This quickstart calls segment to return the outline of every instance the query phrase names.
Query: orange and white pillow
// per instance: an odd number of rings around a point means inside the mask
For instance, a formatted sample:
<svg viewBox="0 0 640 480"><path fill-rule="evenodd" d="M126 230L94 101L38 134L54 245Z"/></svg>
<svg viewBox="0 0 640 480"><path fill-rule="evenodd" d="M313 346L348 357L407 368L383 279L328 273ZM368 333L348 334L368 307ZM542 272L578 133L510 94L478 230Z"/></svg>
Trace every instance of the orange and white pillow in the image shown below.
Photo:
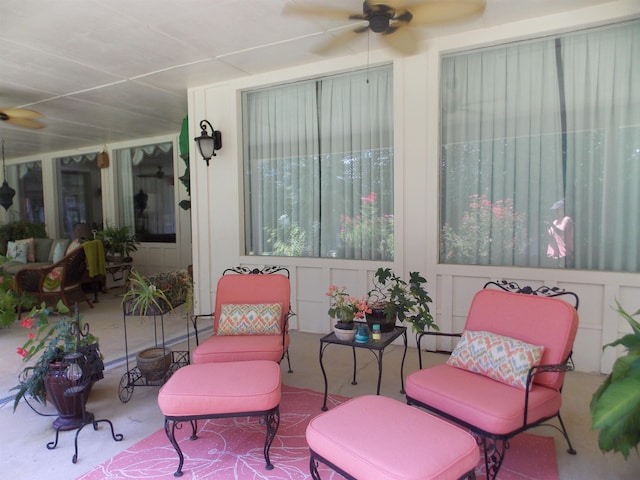
<svg viewBox="0 0 640 480"><path fill-rule="evenodd" d="M506 384L525 389L528 371L532 366L539 365L544 351L544 347L528 344L519 340L485 331L472 331L466 330L446 363L452 366L481 374Z"/></svg>
<svg viewBox="0 0 640 480"><path fill-rule="evenodd" d="M220 318L218 322L218 335L267 335L282 334L280 323L281 313L281 305L277 303L275 304L222 304L221 309Z"/></svg>

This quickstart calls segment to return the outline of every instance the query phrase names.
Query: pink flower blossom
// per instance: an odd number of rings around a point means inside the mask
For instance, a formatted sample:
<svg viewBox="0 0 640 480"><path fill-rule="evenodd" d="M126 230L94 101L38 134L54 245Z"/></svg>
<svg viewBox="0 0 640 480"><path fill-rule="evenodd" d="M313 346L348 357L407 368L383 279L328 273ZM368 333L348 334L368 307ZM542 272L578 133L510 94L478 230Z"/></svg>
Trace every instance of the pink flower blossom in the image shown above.
<svg viewBox="0 0 640 480"><path fill-rule="evenodd" d="M16 353L22 357L24 358L25 357L28 355L28 351L25 349L21 347L19 347L16 349Z"/></svg>
<svg viewBox="0 0 640 480"><path fill-rule="evenodd" d="M20 324L24 327L30 329L33 327L35 322L33 318L31 317L27 317L23 319Z"/></svg>
<svg viewBox="0 0 640 480"><path fill-rule="evenodd" d="M376 201L377 197L377 193L375 192L370 192L368 196L366 197L361 197L361 202L364 203L373 203Z"/></svg>

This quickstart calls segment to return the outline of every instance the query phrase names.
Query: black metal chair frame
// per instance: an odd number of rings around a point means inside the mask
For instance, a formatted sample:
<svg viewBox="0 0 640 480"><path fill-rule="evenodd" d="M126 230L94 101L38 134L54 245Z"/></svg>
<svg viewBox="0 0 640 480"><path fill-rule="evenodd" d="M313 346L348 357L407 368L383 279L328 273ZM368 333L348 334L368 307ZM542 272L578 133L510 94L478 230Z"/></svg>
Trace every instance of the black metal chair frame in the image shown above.
<svg viewBox="0 0 640 480"><path fill-rule="evenodd" d="M509 439L523 432L532 428L545 425L556 429L562 434L568 445L567 452L572 455L576 454L559 411L552 415L531 423L527 421L530 389L535 375L546 372L566 372L574 370L571 351L565 361L560 364L535 366L530 368L528 372L525 392L524 419L522 427L505 434L496 434L488 432L461 420L447 413L407 396L407 404L414 404L433 412L471 431L484 452L487 479L495 479L502 464L506 451L509 447ZM557 297L565 295L573 298L572 306L577 310L579 305L579 299L576 293L556 287L541 286L536 289L528 286L521 287L515 282L503 280L487 282L483 288L496 287L508 292L548 297ZM447 333L426 331L416 334L416 338L419 357L419 368L422 369L421 339L427 336L461 337L462 333ZM560 427L546 422L557 417ZM452 353L445 350L424 350L433 353Z"/></svg>
<svg viewBox="0 0 640 480"><path fill-rule="evenodd" d="M256 267L251 268L243 266L235 266L237 267L228 268L223 271L223 276L229 274L244 274L261 275L276 274L283 271L288 279L290 279L290 273L287 268L279 266L265 266L261 269ZM282 335L282 341L283 353L281 360L286 357L288 365L288 373L293 373L290 359L289 348L285 349L285 339L288 334L289 318L296 315L289 306L289 311L284 317L284 321ZM199 344L199 337L197 323L199 320L204 318L211 319L214 317L214 313L192 315L191 320L194 328L197 347Z"/></svg>

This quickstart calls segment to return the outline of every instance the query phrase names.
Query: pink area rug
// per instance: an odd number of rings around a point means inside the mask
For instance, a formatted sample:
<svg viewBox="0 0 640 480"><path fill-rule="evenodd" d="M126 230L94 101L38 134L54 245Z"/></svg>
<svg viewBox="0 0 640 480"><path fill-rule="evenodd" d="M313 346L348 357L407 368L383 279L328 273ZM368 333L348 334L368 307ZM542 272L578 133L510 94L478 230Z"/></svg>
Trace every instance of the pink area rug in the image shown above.
<svg viewBox="0 0 640 480"><path fill-rule="evenodd" d="M270 458L275 468L270 471L265 470L263 451L265 428L256 418L239 418L217 419L199 422L198 440L189 441L190 429L187 423L176 435L185 457L182 479L194 480L256 480L260 479L279 480L310 479L309 466L309 453L305 438L306 427L311 418L319 414L323 399L322 393L283 385L280 426L270 450ZM178 456L161 429L82 476L77 480L112 480L172 479L178 464ZM498 480L559 479L553 438L526 434L521 434L512 441L499 475ZM335 480L344 478L321 464L319 472L323 480ZM327 404L331 408L347 399L330 394ZM483 461L477 468L478 480L485 479Z"/></svg>

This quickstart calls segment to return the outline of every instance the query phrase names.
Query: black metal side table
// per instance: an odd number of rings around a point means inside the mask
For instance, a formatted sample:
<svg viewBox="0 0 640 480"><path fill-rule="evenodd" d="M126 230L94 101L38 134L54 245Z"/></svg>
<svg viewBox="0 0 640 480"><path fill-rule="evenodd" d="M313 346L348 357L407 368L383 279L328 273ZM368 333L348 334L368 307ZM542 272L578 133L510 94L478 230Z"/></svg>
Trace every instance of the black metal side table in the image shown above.
<svg viewBox="0 0 640 480"><path fill-rule="evenodd" d="M402 335L404 343L404 348L400 371L401 385L401 393L404 393L404 376L403 372L405 359L407 351L407 327L403 326L395 326L393 331L381 334L381 339L378 341L373 341L370 335L368 342L345 341L339 340L336 336L334 332L326 335L320 339L319 359L325 385L322 411L328 410L326 405L328 393L328 382L326 372L323 363L324 352L328 346L332 344L352 347L353 355L353 377L352 384L357 385L356 374L357 369L356 360L356 348L366 349L372 352L378 361L378 372L377 389L376 394L380 395L380 390L382 374L382 362L384 349ZM362 324L367 324L364 322L353 322L357 325Z"/></svg>

